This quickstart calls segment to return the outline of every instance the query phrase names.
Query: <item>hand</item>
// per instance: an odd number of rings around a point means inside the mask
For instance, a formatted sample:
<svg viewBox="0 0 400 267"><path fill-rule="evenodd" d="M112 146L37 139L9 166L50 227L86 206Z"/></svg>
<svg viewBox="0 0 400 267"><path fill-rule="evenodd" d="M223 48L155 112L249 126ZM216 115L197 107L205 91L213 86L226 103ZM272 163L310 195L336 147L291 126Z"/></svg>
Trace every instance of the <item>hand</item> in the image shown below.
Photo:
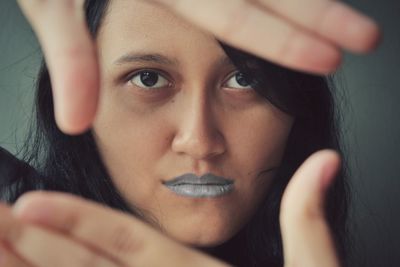
<svg viewBox="0 0 400 267"><path fill-rule="evenodd" d="M13 207L14 216L7 207L1 207L0 238L7 241L12 250L2 249L9 263L21 261L12 251L37 267L58 266L203 266L221 267L226 265L216 260L174 242L133 217L67 194L35 192L23 195ZM306 160L294 175L287 187L282 200L280 218L283 241L285 267L299 266L316 267L339 267L332 239L322 210L324 194L339 167L339 156L331 151L319 151ZM5 266L31 266L25 265L11 264Z"/></svg>
<svg viewBox="0 0 400 267"><path fill-rule="evenodd" d="M90 266L103 267L141 266L164 267L185 267L189 266L200 267L204 266L215 267L227 267L228 265L194 250L188 248L171 240L134 217L68 194L56 193L32 192L24 195L18 200L12 210L4 205L0 205L0 254L2 258L1 266L14 267L86 267Z"/></svg>
<svg viewBox="0 0 400 267"><path fill-rule="evenodd" d="M336 152L324 150L315 153L308 158L296 172L290 181L284 193L281 204L280 222L283 244L285 267L303 266L312 267L340 267L329 228L325 219L323 207L325 192L338 170L340 165L340 159Z"/></svg>
<svg viewBox="0 0 400 267"><path fill-rule="evenodd" d="M379 30L375 23L338 1L328 0L289 0L285 1L267 0L203 0L152 0L152 2L160 4L213 34L220 39L232 45L284 66L314 73L325 74L334 70L339 65L341 54L339 49L344 48L356 52L366 52L375 47L379 38ZM54 0L50 1L34 0L17 0L36 32L43 49L52 80L56 121L61 130L70 134L80 133L89 127L96 113L99 85L99 71L95 48L86 27L83 9L84 0Z"/></svg>

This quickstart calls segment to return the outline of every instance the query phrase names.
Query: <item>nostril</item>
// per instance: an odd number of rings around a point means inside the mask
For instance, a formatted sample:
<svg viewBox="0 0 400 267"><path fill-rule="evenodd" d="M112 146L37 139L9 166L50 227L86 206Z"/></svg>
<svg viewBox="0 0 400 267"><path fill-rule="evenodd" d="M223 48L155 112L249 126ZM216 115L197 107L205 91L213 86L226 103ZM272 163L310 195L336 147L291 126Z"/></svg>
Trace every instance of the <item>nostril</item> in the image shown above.
<svg viewBox="0 0 400 267"><path fill-rule="evenodd" d="M196 135L198 136L189 135L184 136L176 136L172 143L172 150L177 153L181 153L186 154L191 157L197 160L205 159L209 159L225 152L226 148L224 143L222 139L218 137L214 136L204 136Z"/></svg>

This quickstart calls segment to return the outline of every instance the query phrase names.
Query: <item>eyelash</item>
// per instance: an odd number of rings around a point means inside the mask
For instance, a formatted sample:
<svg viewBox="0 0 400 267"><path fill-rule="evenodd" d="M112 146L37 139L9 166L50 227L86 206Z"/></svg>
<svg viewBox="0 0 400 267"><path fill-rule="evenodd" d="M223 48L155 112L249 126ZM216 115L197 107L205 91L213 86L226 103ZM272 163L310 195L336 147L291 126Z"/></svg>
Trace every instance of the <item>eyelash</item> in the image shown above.
<svg viewBox="0 0 400 267"><path fill-rule="evenodd" d="M168 75L166 75L163 71L156 69L141 69L137 71L136 71L131 74L126 78L126 82L130 82L132 84L136 87L140 88L140 90L149 91L150 91L162 88L162 87L159 88L147 89L144 87L138 86L134 84L131 82L133 78L145 72L156 73L156 74L161 76L165 79L169 82L169 85L172 83L169 81Z"/></svg>
<svg viewBox="0 0 400 267"><path fill-rule="evenodd" d="M139 88L144 91L153 91L158 89L165 88L165 86L152 88L148 89L145 87L139 86L133 83L132 80L134 78L145 72L154 73L160 76L168 82L168 87L172 84L169 80L169 75L166 75L163 71L156 69L142 69L138 71L136 71L128 76L126 80L135 86ZM243 88L248 88L246 89L240 89L232 87L227 87L230 89L228 90L241 91L244 93L255 90L254 89L250 84L247 86ZM237 73L238 74L242 72L236 70L228 75L228 79L224 82L224 85L231 79L236 77ZM252 90L247 90L250 89Z"/></svg>

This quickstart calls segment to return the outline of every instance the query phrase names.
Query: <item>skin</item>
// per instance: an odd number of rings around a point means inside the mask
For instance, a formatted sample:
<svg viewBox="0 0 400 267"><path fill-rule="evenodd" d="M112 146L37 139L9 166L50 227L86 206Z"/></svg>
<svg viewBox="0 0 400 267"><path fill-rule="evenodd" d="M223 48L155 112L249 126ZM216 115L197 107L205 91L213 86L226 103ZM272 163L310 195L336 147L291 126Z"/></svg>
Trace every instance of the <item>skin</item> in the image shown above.
<svg viewBox="0 0 400 267"><path fill-rule="evenodd" d="M380 39L380 30L374 21L339 1L325 0L288 0L284 1L264 0L234 0L208 1L186 0L182 1L170 0L153 0L148 2L164 6L196 25L212 33L220 39L233 45L283 66L317 74L326 74L333 71L340 65L342 48L353 52L360 53L373 50ZM98 102L99 82L99 70L95 47L85 26L83 7L84 0L60 0L56 1L30 0L17 0L36 32L44 52L52 80L56 120L60 129L69 134L79 134L89 128L95 116ZM259 42L248 42L249 38Z"/></svg>
<svg viewBox="0 0 400 267"><path fill-rule="evenodd" d="M0 204L0 264L7 267L94 266L172 266L176 267L191 266L202 266L221 267L227 265L181 245L132 217L78 197L60 193L33 192L23 195L12 207ZM307 0L300 2L307 10L300 9L298 0L278 1L259 0L257 6L253 5L255 1L243 1L221 0L219 9L212 5L213 1L179 1L180 5L172 5L175 1L155 1L160 3L228 42L278 63L303 70L311 69L321 74L338 64L336 52L326 54L321 50L313 56L327 62L325 67L312 60L312 53L302 53L306 50L316 52L314 45L318 44L336 49L345 48L360 52L370 50L378 40L379 34L376 24L336 1L318 0ZM37 33L45 54L50 70L54 92L57 123L64 132L74 134L84 131L92 122L96 112L99 80L99 71L95 49L85 29L82 10L83 0L63 0L53 1L31 0L18 0ZM339 157L334 151L318 151L306 160L290 181L282 199L280 218L283 241L285 267L302 266L339 267L329 231L322 210L326 190L339 168ZM232 11L250 7L251 11L258 10L244 26L240 34L230 34L228 20L231 21ZM292 29L294 33L284 38L273 38L284 29ZM303 49L291 49L282 45L285 41ZM260 42L247 43L247 33ZM293 52L284 59L280 56L289 50ZM344 28L354 29L346 34L339 30ZM284 46L280 53L271 48ZM264 22L265 27L258 27L260 22ZM262 29L262 34L254 29ZM344 27L337 27L339 22ZM37 247L38 241L43 245ZM197 12L201 8L205 12ZM232 5L232 10L227 8Z"/></svg>
<svg viewBox="0 0 400 267"><path fill-rule="evenodd" d="M102 77L99 110L93 127L99 148L113 181L130 203L146 212L155 219L166 234L182 242L197 246L214 246L226 241L239 231L254 213L267 191L274 174L272 170L260 175L260 172L279 166L294 119L280 111L260 96L251 88L239 85L235 78L236 68L231 62L219 66L220 59L228 58L213 36L206 33L178 18L165 8L157 8L145 2L113 1L97 40ZM214 198L194 198L178 196L163 185L161 181L166 181L186 173L193 173L199 176L210 172L216 175L231 178L235 183L235 190L226 196ZM158 53L178 62L178 66L149 62L133 62L114 64L127 53ZM146 87L140 80L140 76L132 80L131 74L145 69L157 69L162 71L157 89Z"/></svg>
<svg viewBox="0 0 400 267"><path fill-rule="evenodd" d="M24 195L11 208L0 204L0 265L7 267L31 267L74 266L78 267L95 266L107 267L126 266L182 267L187 266L196 266L224 267L228 265L182 245L170 239L133 217L86 200L68 194L47 192L31 192ZM303 266L312 267L339 267L331 235L323 214L324 196L340 165L339 157L334 151L324 150L315 153L308 158L297 171L289 183L282 200L280 218L283 242L285 267Z"/></svg>

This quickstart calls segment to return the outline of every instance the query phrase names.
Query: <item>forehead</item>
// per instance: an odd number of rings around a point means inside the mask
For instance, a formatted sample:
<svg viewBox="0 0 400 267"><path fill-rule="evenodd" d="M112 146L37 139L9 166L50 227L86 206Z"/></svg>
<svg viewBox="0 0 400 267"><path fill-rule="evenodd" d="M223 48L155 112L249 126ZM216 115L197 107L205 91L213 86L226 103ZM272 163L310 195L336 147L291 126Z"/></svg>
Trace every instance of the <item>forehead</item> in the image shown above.
<svg viewBox="0 0 400 267"><path fill-rule="evenodd" d="M126 52L133 49L144 49L163 50L167 52L175 53L196 50L196 47L202 46L204 50L212 51L217 50L221 53L222 51L216 39L210 34L187 22L164 7L140 0L135 1L129 0L112 0L98 36L97 41L100 47L111 48L119 55L122 50Z"/></svg>

